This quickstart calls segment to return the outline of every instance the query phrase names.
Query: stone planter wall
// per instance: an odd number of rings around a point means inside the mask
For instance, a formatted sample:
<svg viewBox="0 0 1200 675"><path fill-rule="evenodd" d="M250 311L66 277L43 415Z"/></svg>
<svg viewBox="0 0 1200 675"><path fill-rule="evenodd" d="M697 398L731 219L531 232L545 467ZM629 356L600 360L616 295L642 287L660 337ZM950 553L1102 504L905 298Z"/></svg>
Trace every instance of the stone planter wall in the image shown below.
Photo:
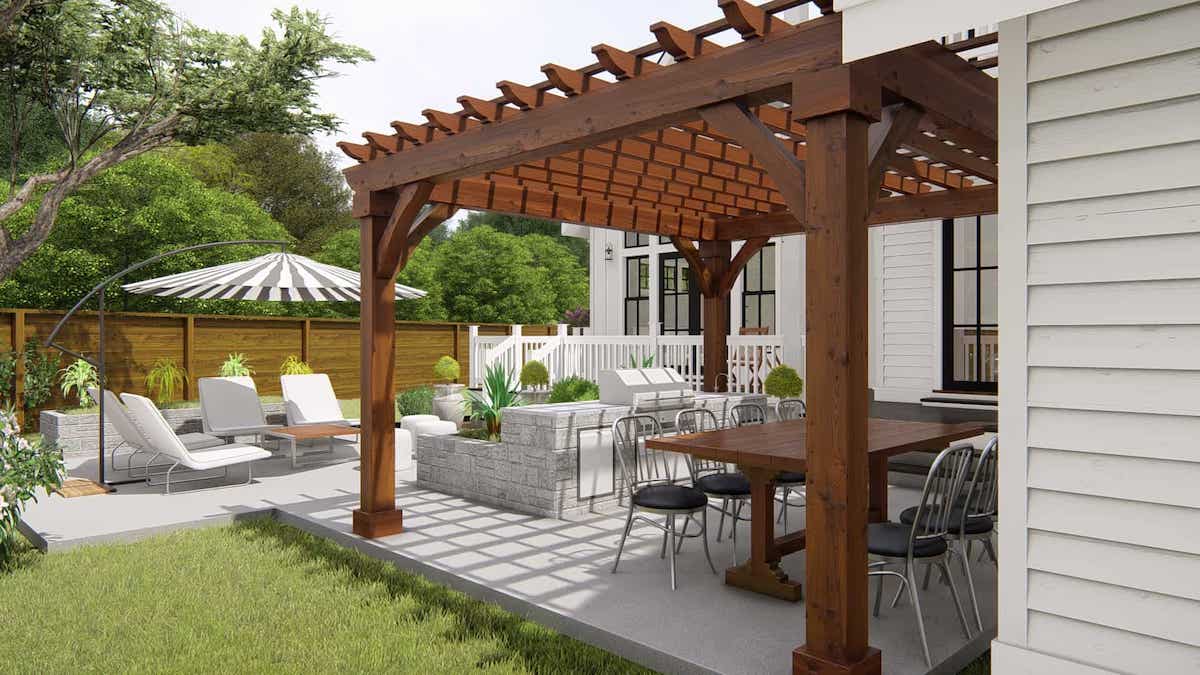
<svg viewBox="0 0 1200 675"><path fill-rule="evenodd" d="M98 414L67 414L56 411L42 411L40 417L41 432L46 440L56 443L66 455L95 454L98 448ZM202 428L199 407L162 410L164 418L176 433L201 432ZM280 403L262 404L268 423L285 424L284 404ZM105 427L106 447L111 450L122 440L110 421Z"/></svg>
<svg viewBox="0 0 1200 675"><path fill-rule="evenodd" d="M611 424L631 411L629 407L593 402L535 405L505 410L501 443L482 441L453 436L418 436L414 443L418 485L506 509L544 517L575 519L594 512L610 510L624 504L624 489L619 478L613 494L582 499L578 498L577 431ZM697 395L696 406L712 410L723 421L732 406L742 402L765 404L765 398L760 395L706 395Z"/></svg>

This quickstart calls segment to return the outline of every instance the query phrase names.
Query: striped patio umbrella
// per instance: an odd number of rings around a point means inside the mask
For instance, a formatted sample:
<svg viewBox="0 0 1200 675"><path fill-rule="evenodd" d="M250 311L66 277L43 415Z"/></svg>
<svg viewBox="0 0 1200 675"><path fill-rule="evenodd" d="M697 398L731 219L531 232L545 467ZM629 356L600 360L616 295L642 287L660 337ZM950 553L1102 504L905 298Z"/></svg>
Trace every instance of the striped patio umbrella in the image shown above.
<svg viewBox="0 0 1200 675"><path fill-rule="evenodd" d="M321 263L306 257L285 252L276 252L241 262L230 263L123 285L123 289L133 293L166 297L198 299L225 299L294 302L327 301L360 301L360 273ZM426 296L426 291L395 284L395 299L413 299Z"/></svg>

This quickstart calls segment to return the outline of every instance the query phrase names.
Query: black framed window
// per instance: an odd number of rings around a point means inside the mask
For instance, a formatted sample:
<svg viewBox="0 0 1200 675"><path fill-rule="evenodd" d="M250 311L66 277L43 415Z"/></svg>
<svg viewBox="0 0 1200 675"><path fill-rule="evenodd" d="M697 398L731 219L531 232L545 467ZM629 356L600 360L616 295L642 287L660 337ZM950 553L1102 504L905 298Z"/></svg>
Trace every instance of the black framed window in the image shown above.
<svg viewBox="0 0 1200 675"><path fill-rule="evenodd" d="M997 229L995 216L978 216L943 221L943 389L950 390L997 392L998 357L998 290Z"/></svg>
<svg viewBox="0 0 1200 675"><path fill-rule="evenodd" d="M650 242L650 235L642 233L630 232L624 232L624 248L634 248L648 246Z"/></svg>
<svg viewBox="0 0 1200 675"><path fill-rule="evenodd" d="M691 277L692 273L688 262L677 253L668 253L660 255L660 265L659 308L663 334L672 335L697 335L701 333L700 309L701 303L700 294Z"/></svg>
<svg viewBox="0 0 1200 675"><path fill-rule="evenodd" d="M742 327L766 327L771 334L776 334L775 244L769 244L765 246L748 261L743 271Z"/></svg>
<svg viewBox="0 0 1200 675"><path fill-rule="evenodd" d="M649 335L649 293L650 283L649 256L632 256L625 259L626 272L625 277L625 335Z"/></svg>

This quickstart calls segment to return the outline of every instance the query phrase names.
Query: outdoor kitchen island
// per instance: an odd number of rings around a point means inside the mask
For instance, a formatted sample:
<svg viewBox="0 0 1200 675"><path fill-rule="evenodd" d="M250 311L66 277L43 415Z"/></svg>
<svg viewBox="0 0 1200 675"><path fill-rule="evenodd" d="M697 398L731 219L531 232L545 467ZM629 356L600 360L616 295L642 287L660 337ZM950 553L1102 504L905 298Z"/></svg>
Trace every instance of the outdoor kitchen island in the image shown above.
<svg viewBox="0 0 1200 675"><path fill-rule="evenodd" d="M765 395L693 392L673 370L654 368L607 371L601 375L601 400L527 406L504 409L500 443L458 437L419 435L413 444L419 486L514 511L538 516L568 519L615 508L623 499L620 469L612 446L611 425L619 418L634 412L655 415L669 433L678 410L694 408L709 409L724 423L733 407L742 403L767 404ZM679 461L679 475L686 476L686 467Z"/></svg>

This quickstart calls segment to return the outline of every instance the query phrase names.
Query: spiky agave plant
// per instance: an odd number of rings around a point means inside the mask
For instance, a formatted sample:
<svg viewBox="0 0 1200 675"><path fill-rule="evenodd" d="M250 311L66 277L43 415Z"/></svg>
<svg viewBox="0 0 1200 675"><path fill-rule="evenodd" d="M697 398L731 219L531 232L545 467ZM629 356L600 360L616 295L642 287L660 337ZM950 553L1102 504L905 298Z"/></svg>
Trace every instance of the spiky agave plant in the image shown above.
<svg viewBox="0 0 1200 675"><path fill-rule="evenodd" d="M500 363L493 363L485 372L482 394L471 391L466 392L471 418L484 421L490 440L499 440L501 427L502 409L521 406L525 403L514 386L515 376L511 371L507 371Z"/></svg>
<svg viewBox="0 0 1200 675"><path fill-rule="evenodd" d="M90 363L82 359L76 359L73 363L60 371L59 383L61 391L64 397L76 396L81 407L85 408L91 406L94 402L88 392L89 387L98 387L98 376L96 368Z"/></svg>

